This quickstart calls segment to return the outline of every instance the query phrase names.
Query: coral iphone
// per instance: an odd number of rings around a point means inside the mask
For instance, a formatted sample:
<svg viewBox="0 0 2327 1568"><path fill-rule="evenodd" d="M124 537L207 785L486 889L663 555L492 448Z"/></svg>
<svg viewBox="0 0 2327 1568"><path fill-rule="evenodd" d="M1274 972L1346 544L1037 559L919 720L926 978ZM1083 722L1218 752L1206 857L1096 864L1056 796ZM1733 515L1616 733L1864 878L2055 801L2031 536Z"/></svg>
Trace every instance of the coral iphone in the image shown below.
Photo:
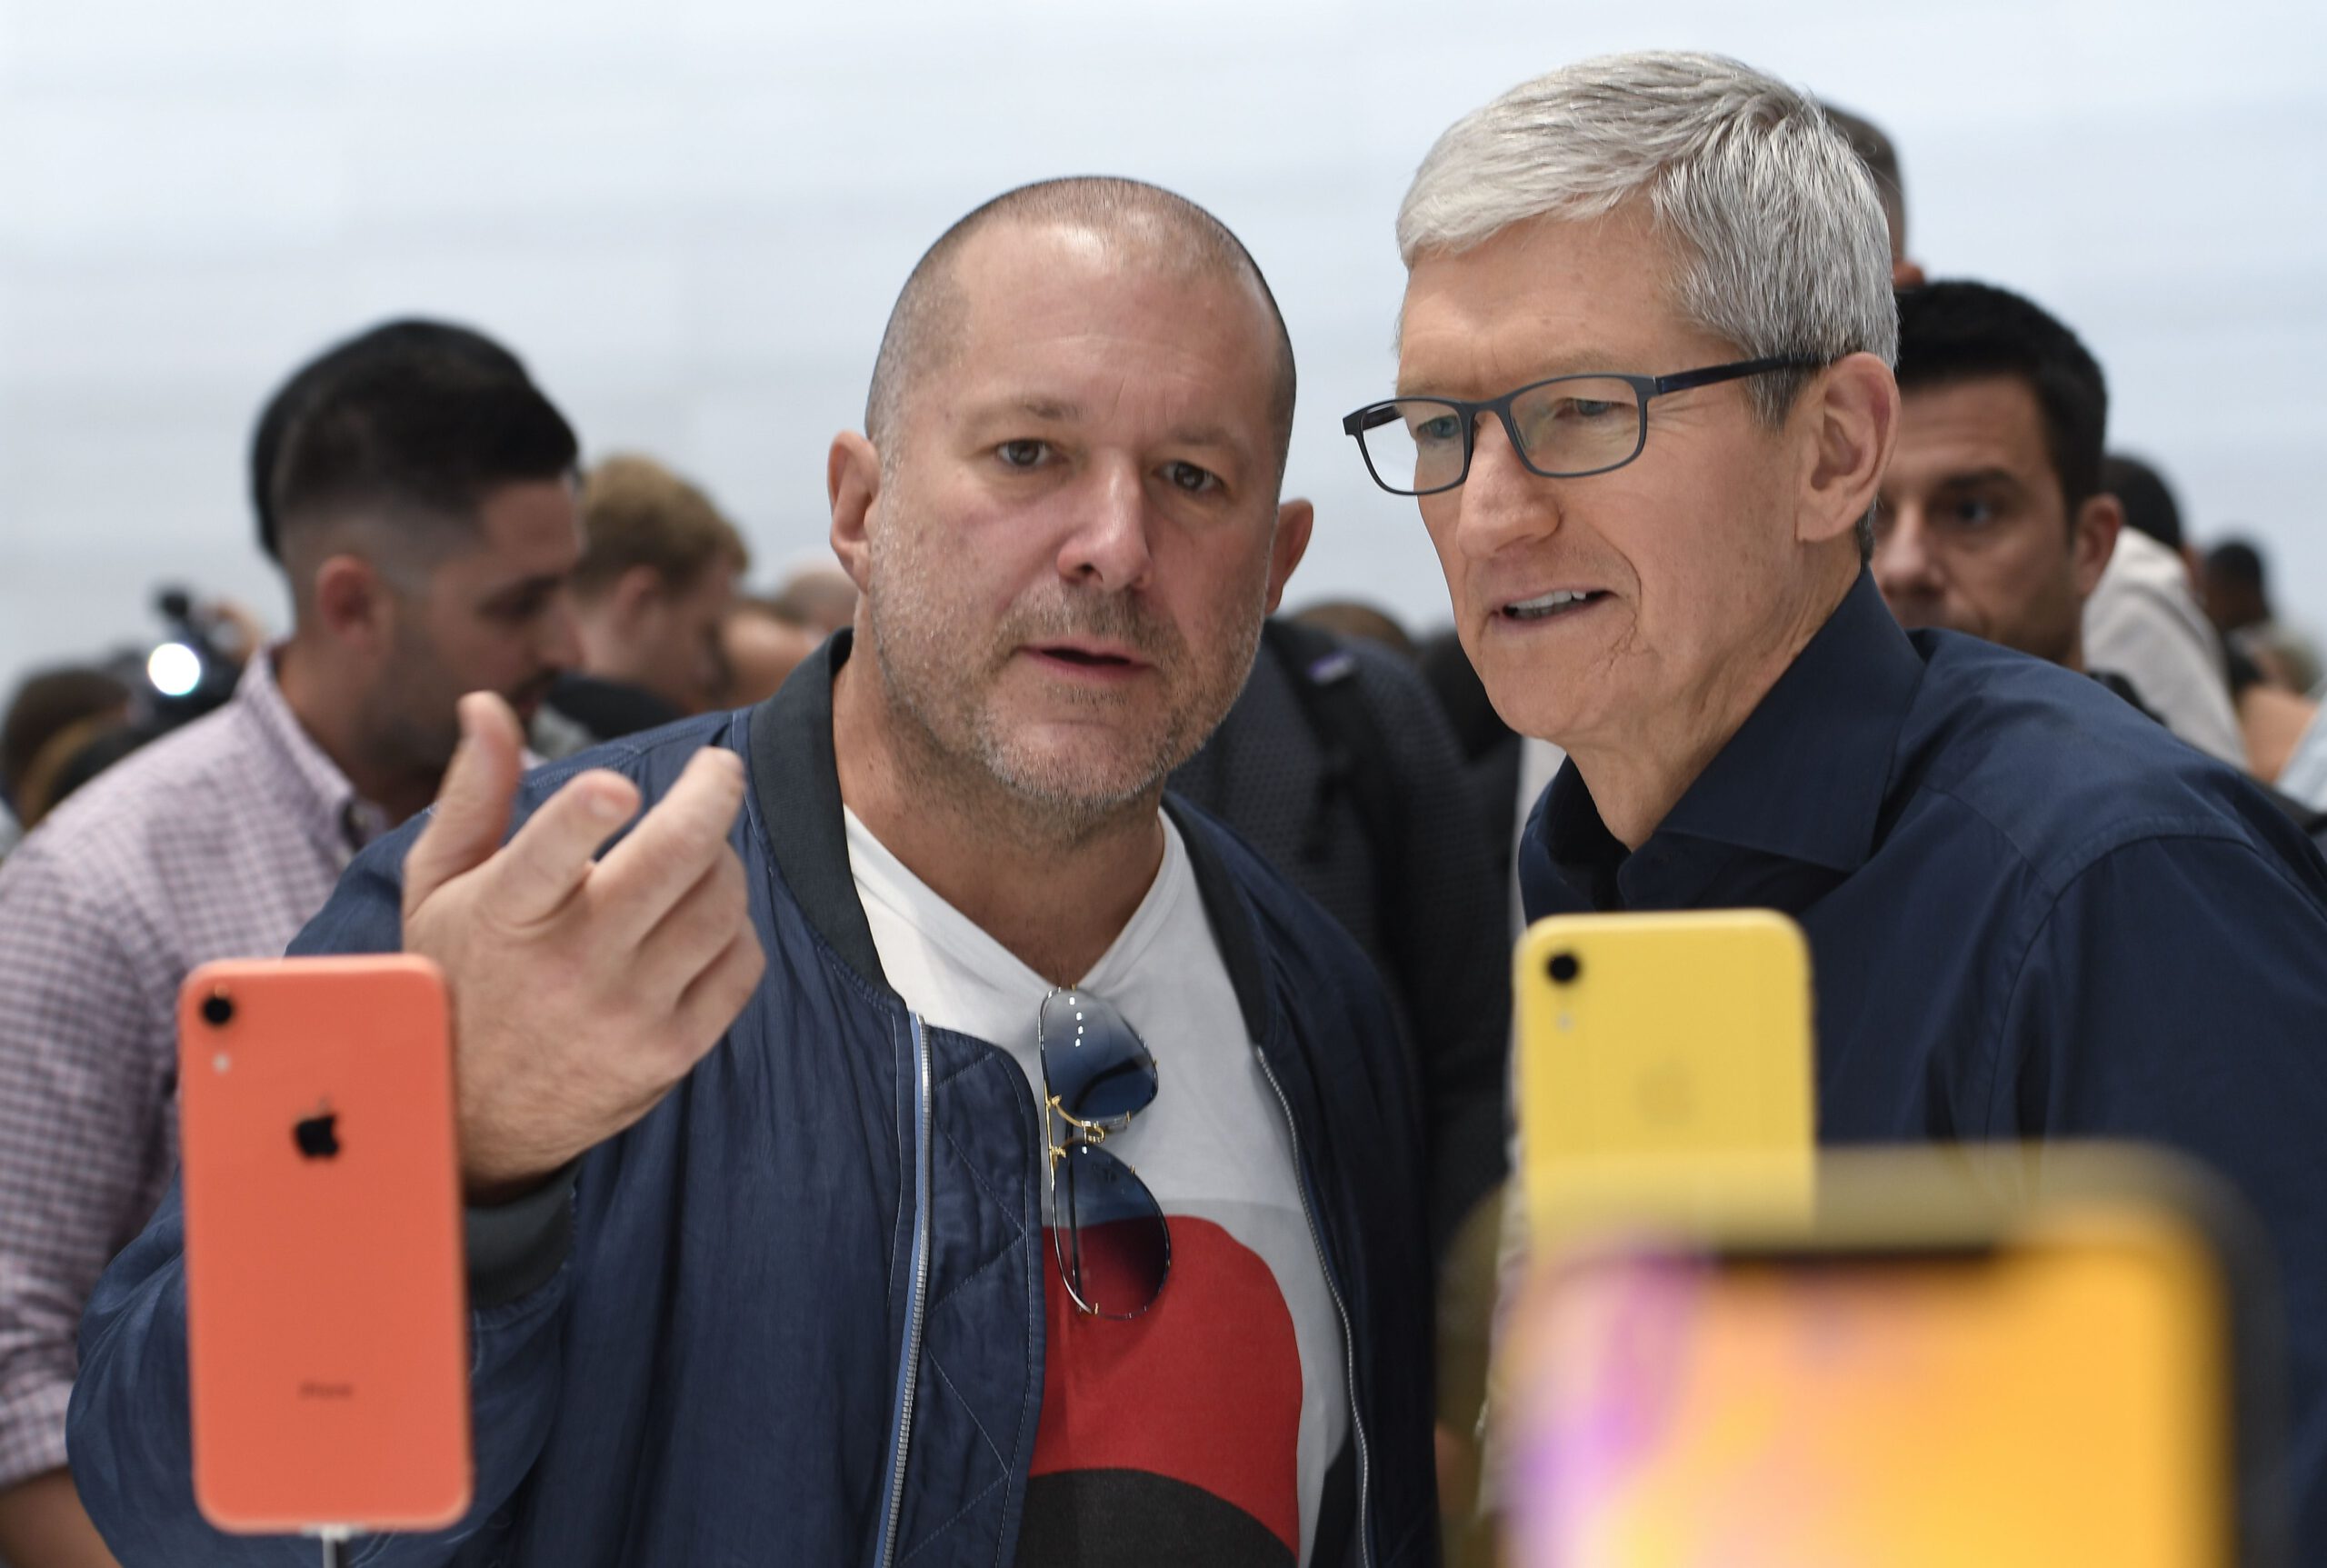
<svg viewBox="0 0 2327 1568"><path fill-rule="evenodd" d="M195 1490L204 1514L219 1528L249 1533L444 1527L464 1515L472 1493L465 1281L447 1008L441 974L425 959L396 955L210 964L189 975L180 995L180 1082Z"/></svg>

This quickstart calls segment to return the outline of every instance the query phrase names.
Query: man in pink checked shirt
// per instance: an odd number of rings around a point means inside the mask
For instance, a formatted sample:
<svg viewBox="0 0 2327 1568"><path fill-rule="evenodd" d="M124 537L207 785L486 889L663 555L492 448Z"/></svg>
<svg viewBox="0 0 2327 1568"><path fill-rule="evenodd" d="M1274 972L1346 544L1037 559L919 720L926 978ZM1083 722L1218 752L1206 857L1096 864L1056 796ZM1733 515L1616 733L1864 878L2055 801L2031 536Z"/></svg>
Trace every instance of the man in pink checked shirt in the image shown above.
<svg viewBox="0 0 2327 1568"><path fill-rule="evenodd" d="M256 429L251 468L262 543L289 577L295 623L289 639L252 659L230 704L122 762L60 807L0 868L0 1557L15 1568L89 1568L114 1563L85 1516L65 1466L65 1407L76 1368L75 1325L105 1264L146 1222L175 1165L174 995L185 972L215 957L275 955L324 902L355 851L432 800L457 738L456 697L494 689L526 714L577 652L564 591L580 550L574 434L508 351L474 332L434 323L402 320L345 341L301 369L274 397Z"/></svg>

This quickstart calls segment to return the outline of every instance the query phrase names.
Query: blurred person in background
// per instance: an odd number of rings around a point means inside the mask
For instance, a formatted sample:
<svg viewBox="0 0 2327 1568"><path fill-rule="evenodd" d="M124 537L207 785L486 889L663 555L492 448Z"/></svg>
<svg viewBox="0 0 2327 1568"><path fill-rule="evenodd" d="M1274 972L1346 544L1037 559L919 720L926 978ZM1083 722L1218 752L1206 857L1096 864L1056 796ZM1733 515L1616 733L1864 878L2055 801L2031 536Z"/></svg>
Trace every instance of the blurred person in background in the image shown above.
<svg viewBox="0 0 2327 1568"><path fill-rule="evenodd" d="M2119 538L2098 583L2084 600L2083 652L2092 667L2123 678L2141 693L2143 704L2185 740L2221 760L2240 766L2243 759L2218 639L2207 634L2190 584L2177 577L2151 542ZM1829 121L1842 132L1872 175L1884 211L1894 288L1911 289L1924 282L1924 268L1908 256L1906 207L1898 154L1888 134L1862 116L1829 104L1823 106ZM2119 487L2104 482L2098 494L2117 494Z"/></svg>
<svg viewBox="0 0 2327 1568"><path fill-rule="evenodd" d="M64 756L46 791L46 813L53 814L69 798L105 772L155 739L155 733L144 724L131 723L103 725Z"/></svg>
<svg viewBox="0 0 2327 1568"><path fill-rule="evenodd" d="M2132 684L2145 705L2183 739L2221 761L2251 767L2252 757L2241 734L2242 722L2233 702L2222 643L2198 602L2193 558L2184 540L2178 505L2163 478L2154 468L2131 456L2112 454L2103 460L2102 491L2118 497L2125 523L2099 583L2085 603L2082 631L2086 656L2092 668L2117 673Z"/></svg>
<svg viewBox="0 0 2327 1568"><path fill-rule="evenodd" d="M1897 441L1882 480L1871 568L1883 596L1903 627L1962 632L2073 670L2085 670L2082 611L2116 546L2123 514L2115 497L2099 489L2107 402L2102 368L2072 332L2032 303L1989 285L1948 280L1900 293L1896 376L1902 398Z"/></svg>
<svg viewBox="0 0 2327 1568"><path fill-rule="evenodd" d="M1448 721L1461 750L1483 821L1498 845L1499 881L1509 881L1519 824L1523 823L1525 812L1513 813L1521 773L1521 737L1503 722L1455 633L1449 629L1432 634L1422 642L1416 656L1417 666Z"/></svg>
<svg viewBox="0 0 2327 1568"><path fill-rule="evenodd" d="M718 707L728 684L720 631L750 557L740 534L705 493L651 458L619 454L601 461L584 477L581 496L584 544L569 589L581 654L579 669L566 674L552 687L531 730L534 749L546 758L562 758L596 744Z"/></svg>
<svg viewBox="0 0 2327 1568"><path fill-rule="evenodd" d="M796 667L816 651L824 635L797 621L774 601L752 595L739 595L723 618L719 633L724 684L718 706L732 708L754 705L774 694Z"/></svg>
<svg viewBox="0 0 2327 1568"><path fill-rule="evenodd" d="M2327 1121L2327 864L2260 789L2081 675L1967 637L1901 629L1866 569L1875 500L1898 435L1897 312L1882 205L1860 161L1802 93L1729 59L1653 53L1589 61L1523 85L1453 125L1426 155L1402 205L1397 234L1406 268L1395 395L1347 416L1377 483L1414 496L1447 578L1457 630L1505 720L1569 752L1520 848L1529 914L1768 906L1792 915L1808 936L1816 995L1818 1136L1828 1144L2120 1138L2182 1150L2229 1177L2258 1213L2276 1250L2285 1319L2292 1486L2307 1561L2327 1560L2327 1183L2320 1181L2319 1127Z"/></svg>
<svg viewBox="0 0 2327 1568"><path fill-rule="evenodd" d="M2327 777L2313 777L2312 765L2293 765L2296 756L2327 756L2310 731L2321 704L2266 678L2245 654L2231 653L2200 604L2196 590L2206 568L2183 529L2180 504L2158 467L2130 454L2112 452L2102 464L2102 484L2124 505L2124 528L2096 594L2085 603L2085 649L2110 645L2116 656L2105 668L2124 671L2141 692L2172 678L2168 669L2141 667L2141 662L2168 648L2182 670L2206 670L2206 680L2227 690L2239 741L2239 757L2247 771L2311 813L2327 811ZM2149 705L2172 724L2165 702Z"/></svg>
<svg viewBox="0 0 2327 1568"><path fill-rule="evenodd" d="M853 624L859 590L844 572L827 564L808 564L789 572L768 599L772 605L784 617L816 633L821 638Z"/></svg>
<svg viewBox="0 0 2327 1568"><path fill-rule="evenodd" d="M2102 488L2117 496L2125 514L2125 527L2158 544L2182 564L2183 582L2191 588L2192 607L2202 564L2187 539L2178 498L2162 472L2153 463L2128 452L2110 452L2103 458ZM2201 624L2212 631L2202 608L2194 608Z"/></svg>
<svg viewBox="0 0 2327 1568"><path fill-rule="evenodd" d="M1827 103L1821 105L1828 122L1842 133L1872 177L1883 210L1889 240L1893 287L1903 289L1918 285L1925 280L1923 265L1909 257L1907 214L1901 163L1893 141L1881 127L1861 115Z"/></svg>
<svg viewBox="0 0 2327 1568"><path fill-rule="evenodd" d="M75 794L0 866L0 1553L16 1568L73 1568L109 1563L65 1473L65 1423L80 1312L107 1260L145 1223L175 1169L175 990L187 971L213 958L278 956L363 844L429 803L457 740L456 699L482 687L529 710L577 653L564 595L580 550L574 432L505 350L463 328L403 321L346 341L294 376L263 413L253 444L265 453L260 536L288 578L295 626L286 641L250 660L228 704L148 744Z"/></svg>
<svg viewBox="0 0 2327 1568"><path fill-rule="evenodd" d="M2154 543L2124 528L2120 499L2102 490L2107 397L2104 373L2071 330L2027 299L1983 284L1946 281L1901 294L1897 375L1903 396L1899 440L1883 480L1872 572L1903 626L1958 631L2090 674L2153 718L2164 721L2135 681L2090 657L2081 644L2091 594L2117 547ZM2262 687L2249 671L2236 706L2249 743L2231 761L2270 785L2316 709L2303 699ZM2318 810L2274 792L2274 800L2308 835L2327 830ZM2165 564L2178 570L2178 559L2159 548Z"/></svg>
<svg viewBox="0 0 2327 1568"><path fill-rule="evenodd" d="M1375 606L1353 599L1316 602L1293 613L1286 618L1345 641L1363 640L1386 649L1412 664L1419 652L1412 636L1395 618Z"/></svg>
<svg viewBox="0 0 2327 1568"><path fill-rule="evenodd" d="M2246 654L2234 649L2228 651L2228 678L2244 745L2247 769L2252 775L2315 814L2327 808L2316 770L2322 736L2312 734L2321 703L2271 682Z"/></svg>
<svg viewBox="0 0 2327 1568"><path fill-rule="evenodd" d="M2301 694L2313 692L2321 684L2321 659L2315 644L2305 633L2278 616L2272 604L2265 556L2260 545L2246 538L2230 538L2213 546L2203 556L2201 584L2206 613L2232 647L2248 655L2268 682Z"/></svg>
<svg viewBox="0 0 2327 1568"><path fill-rule="evenodd" d="M35 827L60 797L56 785L67 762L103 731L125 725L130 720L133 692L126 683L103 670L77 665L36 671L20 684L0 724L0 795L22 832ZM0 857L12 845L0 843Z"/></svg>
<svg viewBox="0 0 2327 1568"><path fill-rule="evenodd" d="M99 664L36 673L22 684L9 711L6 765L0 765L0 824L13 831L0 835L0 857L68 795L145 743L229 701L244 666L265 641L264 628L253 612L227 600L196 604L183 588L164 587L154 598L167 628L163 644L118 653Z"/></svg>

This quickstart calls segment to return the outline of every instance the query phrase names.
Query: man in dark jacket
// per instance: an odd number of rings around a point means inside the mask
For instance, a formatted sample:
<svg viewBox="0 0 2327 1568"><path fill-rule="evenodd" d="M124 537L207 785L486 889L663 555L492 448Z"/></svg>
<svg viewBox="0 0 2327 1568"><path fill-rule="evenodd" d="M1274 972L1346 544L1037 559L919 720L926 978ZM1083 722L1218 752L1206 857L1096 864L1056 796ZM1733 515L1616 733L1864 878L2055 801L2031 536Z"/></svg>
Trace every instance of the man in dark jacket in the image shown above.
<svg viewBox="0 0 2327 1568"><path fill-rule="evenodd" d="M387 1563L1426 1563L1433 1557L1426 1288L1415 1094L1388 1008L1350 940L1208 817L1163 800L1164 781L1230 706L1311 519L1276 498L1293 408L1291 349L1258 269L1215 219L1152 186L1081 179L1011 192L950 230L907 282L876 365L865 434L837 438L828 464L835 549L865 595L856 620L764 706L628 740L527 781L504 846L517 737L504 709L473 700L463 754L429 824L368 853L298 945L310 953L405 947L437 959L454 988L474 1347L476 1506L453 1531L390 1538L363 1558ZM181 1213L175 1198L109 1273L86 1320L72 1425L76 1473L102 1532L129 1564L299 1562L298 1543L223 1537L199 1521L189 1491ZM644 803L653 806L602 858L592 852Z"/></svg>

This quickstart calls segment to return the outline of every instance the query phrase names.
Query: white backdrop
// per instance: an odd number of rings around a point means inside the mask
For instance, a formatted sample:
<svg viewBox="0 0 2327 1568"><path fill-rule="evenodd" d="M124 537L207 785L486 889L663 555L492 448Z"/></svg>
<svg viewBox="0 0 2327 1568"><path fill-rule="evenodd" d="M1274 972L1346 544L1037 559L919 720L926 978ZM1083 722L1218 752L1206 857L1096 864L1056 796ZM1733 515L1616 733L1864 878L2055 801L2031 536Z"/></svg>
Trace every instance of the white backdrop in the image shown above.
<svg viewBox="0 0 2327 1568"><path fill-rule="evenodd" d="M2201 538L2244 524L2273 547L2284 604L2327 623L2327 534L2313 524L2327 392L2327 6L2312 0L1985 0L1915 9L1850 0L1668 0L1635 6L1460 0L1203 0L1099 5L1060 0L877 0L854 8L730 0L627 6L574 0L407 0L356 6L306 0L0 0L0 684L33 664L147 635L149 587L165 577L242 597L279 626L285 601L252 541L241 470L249 420L273 384L320 344L393 313L425 312L475 323L521 352L595 453L643 448L701 479L744 525L766 575L823 548L822 454L834 430L854 424L885 309L914 257L953 217L1004 186L1056 173L1124 172L1167 184L1213 208L1250 244L1283 302L1302 365L1302 404L1287 485L1319 503L1318 540L1290 596L1365 595L1421 625L1443 617L1442 584L1411 509L1370 487L1337 416L1387 386L1400 282L1390 222L1408 175L1438 129L1526 74L1612 48L1693 45L1734 53L1882 121L1903 147L1916 252L1936 275L1975 275L2027 291L2080 329L2112 375L2115 439L2162 461Z"/></svg>

